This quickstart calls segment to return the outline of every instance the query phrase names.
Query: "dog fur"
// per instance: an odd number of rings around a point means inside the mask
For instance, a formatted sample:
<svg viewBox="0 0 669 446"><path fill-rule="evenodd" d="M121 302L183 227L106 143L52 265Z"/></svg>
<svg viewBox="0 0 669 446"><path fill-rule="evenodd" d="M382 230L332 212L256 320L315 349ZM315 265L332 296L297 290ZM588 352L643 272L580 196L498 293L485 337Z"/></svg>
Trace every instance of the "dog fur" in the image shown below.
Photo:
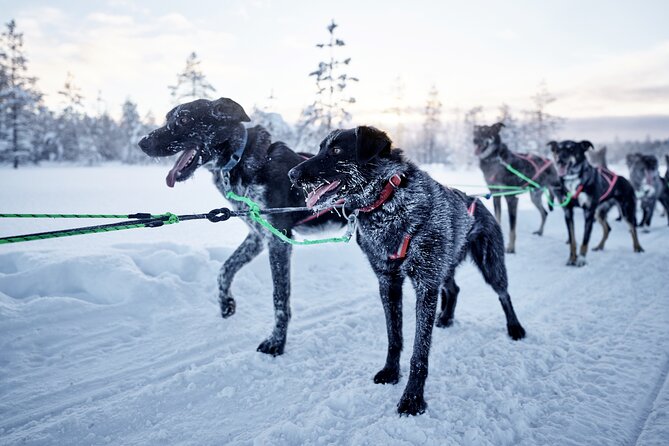
<svg viewBox="0 0 669 446"><path fill-rule="evenodd" d="M634 153L626 155L626 162L630 172L630 181L640 201L642 212L642 218L638 225L646 230L650 227L655 208L658 201L662 204L665 209L665 214L669 214L669 193L667 193L667 184L660 176L658 159L653 155L647 155L640 153Z"/></svg>
<svg viewBox="0 0 669 446"><path fill-rule="evenodd" d="M501 139L500 131L504 126L503 122L491 125L474 126L473 135L473 141L475 148L475 153L479 159L479 164L488 185L519 186L525 187L528 183L508 170L501 162L507 163L530 178L537 172L534 165L541 167L550 160L533 154L518 154L508 149ZM516 230L518 199L518 195L505 195L509 216L510 231L506 253L515 253ZM548 187L551 192L550 196L553 197L553 189L559 186L559 181L555 167L551 164L538 174L534 180L541 185ZM542 236L548 212L542 203L543 190L533 189L529 194L532 202L540 212L541 222L539 229L533 233ZM493 196L493 204L497 221L501 224L501 196ZM490 188L491 193L499 193L500 189ZM553 210L549 203L548 209Z"/></svg>
<svg viewBox="0 0 669 446"><path fill-rule="evenodd" d="M437 325L451 326L459 289L454 280L455 269L469 254L482 273L485 280L497 293L506 316L508 335L516 341L526 335L515 314L507 288L507 275L504 259L503 237L498 223L480 201L438 183L412 163L406 160L399 149L392 149L390 139L382 132L372 127L359 127L355 129L334 131L322 141L319 153L291 170L289 175L295 185L315 192L310 195L315 208L328 207L334 200L345 199L347 208L354 212L358 210L357 242L367 257L378 279L381 299L385 312L388 341L386 365L374 376L374 383L396 384L400 377L400 353L402 349L402 284L407 276L416 290L416 332L408 382L397 407L399 414L419 414L425 411L424 386L428 371L428 358L439 293L443 298ZM401 182L386 201L373 210L364 209L377 201L393 175L401 176ZM407 237L411 238L404 258L392 258Z"/></svg>
<svg viewBox="0 0 669 446"><path fill-rule="evenodd" d="M600 242L593 250L603 250L611 228L606 220L607 212L617 203L622 211L623 217L629 225L635 252L643 252L638 240L636 229L636 200L633 187L624 177L618 176L612 188L607 183L600 170L592 166L588 161L585 154L593 145L588 141L575 142L567 140L559 142L553 141L548 143L553 153L560 177L563 193L570 193L573 197L564 208L565 219L568 233L568 242L570 246L570 254L567 262L568 266L582 266L586 264L586 257L593 224L596 217L603 229L603 236ZM578 206L584 210L585 222L583 239L578 256L575 235L573 216L574 208Z"/></svg>
<svg viewBox="0 0 669 446"><path fill-rule="evenodd" d="M271 142L270 134L260 126L246 129L243 123L250 120L241 106L227 97L212 101L202 99L177 106L166 115L166 125L154 130L139 142L140 148L148 155L154 157L181 154L167 177L168 187L190 178L198 168L204 166L213 173L214 183L224 196L229 190L252 199L264 208L295 207L305 206L302 194L292 187L287 174L290 169L304 160L306 155L293 152L282 142ZM271 235L246 217L249 233L243 242L223 264L218 277L220 311L223 318L231 317L236 312L236 302L231 293L231 287L234 277L239 270L260 254L267 244L274 290L273 295L275 322L272 332L258 347L258 351L276 356L284 352L289 321L291 317L290 302L290 268L291 246ZM301 230L335 221L343 226L345 220L329 212L295 228L297 224L312 214L308 212L276 214L266 216L270 223L290 237L294 229ZM240 160L226 175L223 171L238 149L244 149ZM246 208L235 201L233 205L236 209Z"/></svg>

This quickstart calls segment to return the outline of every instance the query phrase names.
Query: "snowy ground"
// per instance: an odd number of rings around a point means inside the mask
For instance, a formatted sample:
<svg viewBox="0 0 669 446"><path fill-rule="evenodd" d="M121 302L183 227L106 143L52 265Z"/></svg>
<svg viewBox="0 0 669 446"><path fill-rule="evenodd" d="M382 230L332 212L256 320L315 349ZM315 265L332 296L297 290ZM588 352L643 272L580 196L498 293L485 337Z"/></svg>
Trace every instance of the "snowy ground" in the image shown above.
<svg viewBox="0 0 669 446"><path fill-rule="evenodd" d="M426 395L429 408L423 416L399 418L394 409L406 382L414 328L413 292L406 286L404 329L407 347L402 358L403 378L397 386L373 385L372 376L384 364L386 343L385 325L374 276L355 244L297 247L293 258L293 314L285 356L272 358L254 351L270 330L273 320L270 279L266 253L240 272L232 288L238 302L237 314L227 321L219 318L216 299L216 271L247 232L239 221L224 223L191 222L168 227L0 246L0 445L122 444L127 445L311 444L572 445L669 444L669 297L668 293L669 233L665 219L657 216L651 232L639 235L646 253L636 255L624 224L612 221L613 231L605 253L589 253L589 265L579 269L564 267L568 252L561 210L550 215L544 238L530 235L538 224L538 214L523 196L517 250L507 258L513 302L529 337L517 343L506 337L503 313L494 295L471 265L462 265L456 278L462 289L454 327L435 330ZM95 168L49 168L0 171L0 212L202 212L223 204L205 172L171 190L164 186L165 167L117 167ZM66 226L72 222L0 221L0 236ZM439 180L452 184L482 184L479 172L453 172L437 167L430 169ZM580 212L577 233L583 232ZM594 241L602 234L596 226Z"/></svg>

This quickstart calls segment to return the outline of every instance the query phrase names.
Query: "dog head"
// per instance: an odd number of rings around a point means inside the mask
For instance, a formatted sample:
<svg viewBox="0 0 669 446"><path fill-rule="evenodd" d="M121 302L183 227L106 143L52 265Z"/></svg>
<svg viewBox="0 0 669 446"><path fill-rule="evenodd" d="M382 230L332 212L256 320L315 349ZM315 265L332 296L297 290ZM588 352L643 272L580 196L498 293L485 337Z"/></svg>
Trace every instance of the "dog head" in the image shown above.
<svg viewBox="0 0 669 446"><path fill-rule="evenodd" d="M579 176L584 168L589 164L585 154L590 149L594 147L590 141L573 142L575 141L566 140L561 142L551 141L546 145L550 146L557 168L559 176L563 177L567 174L574 174Z"/></svg>
<svg viewBox="0 0 669 446"><path fill-rule="evenodd" d="M500 130L504 127L503 123L499 122L489 126L484 125L480 126L476 125L473 130L473 141L475 148L475 155L481 159L485 159L497 154L500 148L501 141L500 134Z"/></svg>
<svg viewBox="0 0 669 446"><path fill-rule="evenodd" d="M392 168L388 165L393 161L401 158L400 151L391 149L392 143L385 133L373 127L362 126L354 129L332 131L321 143L318 154L296 166L288 172L290 179L295 186L302 188L307 196L306 203L309 208L325 208L343 199L350 203L365 202L378 191L371 190Z"/></svg>
<svg viewBox="0 0 669 446"><path fill-rule="evenodd" d="M167 185L172 188L177 181L183 181L191 177L197 168L211 162L217 163L223 166L236 156L246 143L246 129L242 123L251 121L240 105L228 98L221 98L213 101L202 99L179 105L167 113L165 125L154 130L137 144L148 155L154 157L170 156L182 152L169 172L166 179Z"/></svg>

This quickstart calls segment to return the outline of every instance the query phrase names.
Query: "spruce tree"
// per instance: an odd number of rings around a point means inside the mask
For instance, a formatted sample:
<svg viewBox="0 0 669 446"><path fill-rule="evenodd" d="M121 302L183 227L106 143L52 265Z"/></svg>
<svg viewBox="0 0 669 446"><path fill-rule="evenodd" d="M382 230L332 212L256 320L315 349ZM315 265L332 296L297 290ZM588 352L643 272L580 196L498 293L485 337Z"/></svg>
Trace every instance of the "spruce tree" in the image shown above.
<svg viewBox="0 0 669 446"><path fill-rule="evenodd" d="M186 66L182 72L177 75L177 81L175 85L168 87L171 93L172 98L175 105L180 103L187 102L198 99L211 99L210 93L213 93L217 90L207 81L206 77L200 67L201 62L198 58L196 53L192 52L187 59Z"/></svg>
<svg viewBox="0 0 669 446"><path fill-rule="evenodd" d="M24 54L23 45L23 34L18 32L14 19L6 24L6 29L1 36L2 40L0 62L0 106L5 136L8 143L5 149L12 153L7 158L11 159L14 168L18 168L21 159L28 159L30 155L30 125L41 97L35 88L35 78L27 75L27 60Z"/></svg>

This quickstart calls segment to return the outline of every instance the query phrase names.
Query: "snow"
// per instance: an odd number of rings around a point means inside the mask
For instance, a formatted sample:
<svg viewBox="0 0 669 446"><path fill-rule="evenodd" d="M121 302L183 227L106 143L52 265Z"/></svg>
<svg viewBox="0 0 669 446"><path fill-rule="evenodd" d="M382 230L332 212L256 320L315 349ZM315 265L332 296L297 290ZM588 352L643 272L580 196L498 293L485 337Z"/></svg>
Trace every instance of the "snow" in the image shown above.
<svg viewBox="0 0 669 446"><path fill-rule="evenodd" d="M218 317L216 275L221 263L244 238L246 227L238 220L223 223L189 222L171 226L0 246L0 444L282 445L303 444L567 445L662 444L669 443L669 305L666 269L669 258L669 228L658 214L649 233L639 234L645 253L635 255L625 223L610 221L613 229L605 252L590 252L584 268L566 268L568 249L561 210L550 214L544 237L531 236L540 219L527 197L522 197L516 255L507 256L512 300L529 337L517 343L507 338L503 314L496 297L471 264L462 265L456 277L461 289L454 327L435 330L426 390L427 412L419 417L399 418L394 409L406 382L414 328L414 293L405 285L405 348L402 359L403 377L397 386L374 385L371 378L384 364L386 344L385 324L375 278L356 244L295 247L292 270L292 318L285 355L273 359L254 350L273 327L272 288L266 252L239 273L233 285L238 313L226 321ZM224 204L206 172L198 172L194 179L169 190L164 184L166 167L111 166L94 168L38 168L0 171L1 212L203 212ZM0 224L1 236L66 227L79 221L3 220ZM445 184L483 184L479 170L456 172L434 164L426 168ZM577 213L577 234L583 233L581 211ZM592 239L597 242L602 231L596 225Z"/></svg>

